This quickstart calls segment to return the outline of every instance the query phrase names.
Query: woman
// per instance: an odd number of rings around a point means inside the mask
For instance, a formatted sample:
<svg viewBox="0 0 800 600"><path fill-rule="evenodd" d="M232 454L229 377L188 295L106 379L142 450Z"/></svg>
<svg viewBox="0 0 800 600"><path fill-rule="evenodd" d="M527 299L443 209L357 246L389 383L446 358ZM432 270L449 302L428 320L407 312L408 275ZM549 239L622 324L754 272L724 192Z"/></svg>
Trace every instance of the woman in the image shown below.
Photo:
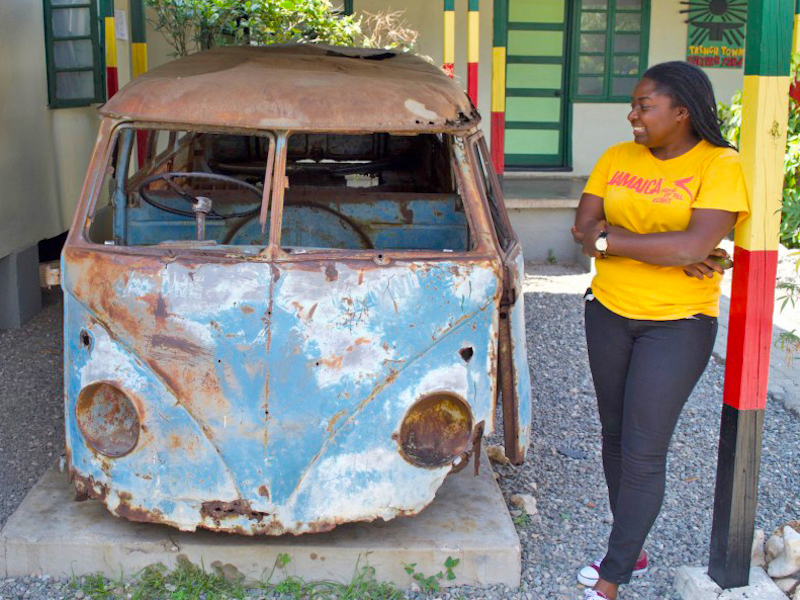
<svg viewBox="0 0 800 600"><path fill-rule="evenodd" d="M720 281L727 254L716 246L748 212L747 197L737 154L721 136L713 91L707 76L699 69L681 61L651 66L634 89L629 116L635 141L612 146L599 160L582 195L572 233L585 254L595 257L597 273L586 296L585 311L587 345L602 427L602 460L614 520L605 557L580 570L579 582L592 587L585 591L585 599L617 599L618 586L647 571L647 558L642 546L661 508L664 494L666 455L671 437L683 406L708 363L716 335Z"/></svg>

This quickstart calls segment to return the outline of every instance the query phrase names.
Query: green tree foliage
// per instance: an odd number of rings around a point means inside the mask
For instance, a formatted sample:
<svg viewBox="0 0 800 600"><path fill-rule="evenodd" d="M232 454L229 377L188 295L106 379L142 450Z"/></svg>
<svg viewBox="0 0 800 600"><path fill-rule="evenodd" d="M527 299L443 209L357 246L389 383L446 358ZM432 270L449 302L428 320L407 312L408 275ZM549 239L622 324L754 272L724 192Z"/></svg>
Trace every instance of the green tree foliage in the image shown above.
<svg viewBox="0 0 800 600"><path fill-rule="evenodd" d="M343 15L333 7L329 0L145 0L153 16L151 22L156 30L161 32L174 49L174 56L183 57L194 51L220 45L262 45L294 41L309 42L321 42L334 45L352 45L361 34L359 23L353 16Z"/></svg>
<svg viewBox="0 0 800 600"><path fill-rule="evenodd" d="M790 248L800 248L800 191L797 186L800 181L800 109L794 99L790 98L789 103L789 112L787 146L784 162L784 182L780 236L781 243ZM734 96L730 105L726 105L722 103L718 104L719 115L722 120L722 132L728 141L738 147L741 127L742 113L742 94L740 90ZM791 72L793 79L797 78L800 55L794 55Z"/></svg>

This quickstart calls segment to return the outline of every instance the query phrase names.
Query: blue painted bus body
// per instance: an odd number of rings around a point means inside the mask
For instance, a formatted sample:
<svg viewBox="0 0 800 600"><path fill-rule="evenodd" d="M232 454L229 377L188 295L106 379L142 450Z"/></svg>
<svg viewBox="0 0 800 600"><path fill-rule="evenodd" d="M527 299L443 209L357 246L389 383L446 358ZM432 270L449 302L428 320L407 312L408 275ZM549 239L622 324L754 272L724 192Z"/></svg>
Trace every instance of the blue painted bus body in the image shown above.
<svg viewBox="0 0 800 600"><path fill-rule="evenodd" d="M423 469L406 461L398 450L397 434L406 411L420 397L443 390L459 395L469 406L475 423L493 424L498 292L497 266L487 262L414 261L378 266L372 261L270 261L238 260L207 262L149 256L121 258L113 253L66 251L64 268L67 441L72 469L87 493L102 498L113 513L136 520L158 521L189 530L199 527L250 534L323 531L343 522L417 513L429 503L452 465ZM143 426L135 450L114 460L94 452L86 443L73 415L82 389L96 381L113 382L132 398ZM458 351L469 347L475 353L466 361ZM80 331L90 334L91 345L82 344Z"/></svg>

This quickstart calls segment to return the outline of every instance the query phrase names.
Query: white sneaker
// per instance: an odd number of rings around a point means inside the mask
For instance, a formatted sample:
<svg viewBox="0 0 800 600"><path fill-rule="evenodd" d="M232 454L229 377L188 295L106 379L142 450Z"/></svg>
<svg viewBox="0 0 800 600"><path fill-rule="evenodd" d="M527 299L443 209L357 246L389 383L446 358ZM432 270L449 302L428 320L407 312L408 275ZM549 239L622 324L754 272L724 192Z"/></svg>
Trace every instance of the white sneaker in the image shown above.
<svg viewBox="0 0 800 600"><path fill-rule="evenodd" d="M584 600L609 600L609 598L603 593L593 589L588 589L584 591Z"/></svg>
<svg viewBox="0 0 800 600"><path fill-rule="evenodd" d="M599 567L604 557L601 557L584 567L578 572L577 579L579 583L590 588L594 586L599 579ZM646 553L643 553L643 556L637 560L631 576L638 577L647 573L648 569L648 558Z"/></svg>

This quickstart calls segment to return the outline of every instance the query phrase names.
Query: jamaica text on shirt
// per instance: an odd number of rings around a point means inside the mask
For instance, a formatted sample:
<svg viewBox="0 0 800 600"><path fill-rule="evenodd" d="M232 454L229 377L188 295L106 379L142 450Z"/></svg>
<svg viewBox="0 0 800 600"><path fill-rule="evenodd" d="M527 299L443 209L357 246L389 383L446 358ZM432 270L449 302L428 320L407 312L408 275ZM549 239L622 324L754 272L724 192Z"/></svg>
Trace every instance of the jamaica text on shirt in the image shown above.
<svg viewBox="0 0 800 600"><path fill-rule="evenodd" d="M674 187L670 187L668 181L665 187L663 177L655 179L647 179L633 175L626 171L616 171L608 182L609 186L631 189L641 194L653 196L652 203L669 204L673 201L687 201L687 196L690 203L693 199L693 195L686 185L695 177L693 176L677 179L673 183Z"/></svg>

